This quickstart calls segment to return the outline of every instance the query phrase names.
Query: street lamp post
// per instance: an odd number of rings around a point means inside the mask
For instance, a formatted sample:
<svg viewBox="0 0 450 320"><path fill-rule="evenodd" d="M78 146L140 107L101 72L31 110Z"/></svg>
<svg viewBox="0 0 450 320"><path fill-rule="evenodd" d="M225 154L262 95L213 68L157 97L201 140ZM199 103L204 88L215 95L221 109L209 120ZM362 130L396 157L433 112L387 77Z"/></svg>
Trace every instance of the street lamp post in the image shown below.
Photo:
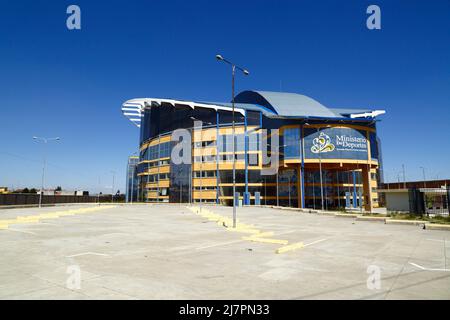
<svg viewBox="0 0 450 320"><path fill-rule="evenodd" d="M405 166L406 165L402 164L403 180L404 189L406 189L406 179Z"/></svg>
<svg viewBox="0 0 450 320"><path fill-rule="evenodd" d="M423 167L419 167L422 169L423 177L424 188L426 188L426 183L425 168Z"/></svg>
<svg viewBox="0 0 450 320"><path fill-rule="evenodd" d="M41 187L39 199L39 208L43 207L42 206L42 198L44 190L45 175L46 159L46 146L48 142L53 141L58 141L61 139L58 137L52 138L48 138L33 136L33 139L39 142L43 142L44 143L43 162L42 172L41 183Z"/></svg>
<svg viewBox="0 0 450 320"><path fill-rule="evenodd" d="M318 150L319 158L319 166L320 182L321 200L321 210L324 210L324 204L323 185L322 166L321 151L321 147L319 142L319 148L318 146L319 152ZM316 129L318 136L318 140L320 137L320 129L318 126ZM311 124L307 123L305 123L303 124L308 126ZM331 126L327 125L326 128L328 128ZM319 141L320 143L320 140Z"/></svg>
<svg viewBox="0 0 450 320"><path fill-rule="evenodd" d="M320 181L321 199L321 209L323 212L324 208L324 204L323 189L323 184L322 169L321 152L321 147L319 144L319 165L320 177ZM320 132L319 134L320 128L317 128L317 132L320 137Z"/></svg>
<svg viewBox="0 0 450 320"><path fill-rule="evenodd" d="M232 69L232 128L233 150L233 206L233 228L236 228L236 203L235 199L236 195L236 177L235 170L236 164L235 132L235 77L236 69L242 71L244 75L249 75L248 70L244 69L225 59L220 55L216 55L216 59L219 61L222 61L230 65Z"/></svg>
<svg viewBox="0 0 450 320"><path fill-rule="evenodd" d="M132 171L131 184L131 191L130 189L131 195L131 199L130 204L133 204L134 187L134 181L135 167L133 163L132 167Z"/></svg>
<svg viewBox="0 0 450 320"><path fill-rule="evenodd" d="M288 197L289 201L289 207L291 207L291 189L290 191L291 185L291 179L289 175L288 176L288 193L289 199Z"/></svg>
<svg viewBox="0 0 450 320"><path fill-rule="evenodd" d="M115 181L115 173L116 173L115 171L111 171L112 175L113 173L112 179L113 177L112 182L112 204L114 201L114 197Z"/></svg>
<svg viewBox="0 0 450 320"><path fill-rule="evenodd" d="M100 206L100 185L101 187L100 179L100 175L98 178L98 186L99 188L97 196L98 203Z"/></svg>

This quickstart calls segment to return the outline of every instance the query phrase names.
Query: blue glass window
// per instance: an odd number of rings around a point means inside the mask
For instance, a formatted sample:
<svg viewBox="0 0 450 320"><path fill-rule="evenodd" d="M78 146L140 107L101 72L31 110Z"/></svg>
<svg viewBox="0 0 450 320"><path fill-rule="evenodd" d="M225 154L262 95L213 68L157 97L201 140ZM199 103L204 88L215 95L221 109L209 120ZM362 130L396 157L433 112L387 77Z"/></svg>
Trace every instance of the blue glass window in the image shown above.
<svg viewBox="0 0 450 320"><path fill-rule="evenodd" d="M300 129L298 128L287 128L284 130L283 139L283 143L284 157L285 159L294 158L299 158L300 156L300 142L301 144L300 135Z"/></svg>

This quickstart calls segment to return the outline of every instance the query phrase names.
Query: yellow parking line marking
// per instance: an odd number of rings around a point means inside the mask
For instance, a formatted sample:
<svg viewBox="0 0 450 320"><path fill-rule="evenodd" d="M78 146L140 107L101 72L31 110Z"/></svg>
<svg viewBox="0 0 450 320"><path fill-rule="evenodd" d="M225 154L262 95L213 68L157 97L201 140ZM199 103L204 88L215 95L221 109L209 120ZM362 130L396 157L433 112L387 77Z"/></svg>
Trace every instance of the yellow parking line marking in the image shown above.
<svg viewBox="0 0 450 320"><path fill-rule="evenodd" d="M279 248L275 251L277 254L284 253L286 252L295 250L304 247L303 242L298 242L293 244L284 246Z"/></svg>
<svg viewBox="0 0 450 320"><path fill-rule="evenodd" d="M14 219L0 220L0 230L9 230L21 232L25 232L23 231L9 228L9 225L14 224L25 224L38 223L42 220L51 219L57 219L61 217L68 216L72 216L76 214L86 213L90 213L106 209L118 207L116 206L109 206L107 207L94 207L75 209L71 209L64 211L58 211L39 214L38 215L20 216L15 217ZM28 231L24 233L29 233Z"/></svg>
<svg viewBox="0 0 450 320"><path fill-rule="evenodd" d="M10 224L28 224L39 223L39 219L24 219L22 220L16 220L11 222Z"/></svg>
<svg viewBox="0 0 450 320"><path fill-rule="evenodd" d="M259 232L261 233L257 233L251 236L252 237L254 238L259 237L271 237L275 234L272 232Z"/></svg>
<svg viewBox="0 0 450 320"><path fill-rule="evenodd" d="M288 246L289 241L282 239L276 239L270 238L275 234L270 231L264 232L258 229L254 226L243 223L238 223L236 228L231 228L232 222L230 218L219 215L212 212L207 209L202 209L201 211L199 207L186 207L194 213L199 215L204 218L208 219L210 221L216 221L218 225L222 225L228 229L225 229L232 232L245 233L251 235L242 237L242 240L247 241L265 243L284 245L285 246L280 248L275 252L280 253L296 249L303 246L303 243L299 243ZM218 246L222 244L213 245L210 247ZM207 246L203 248L207 248L211 246Z"/></svg>
<svg viewBox="0 0 450 320"><path fill-rule="evenodd" d="M59 218L59 214L51 214L47 213L49 214L41 214L38 216L42 219L55 219Z"/></svg>

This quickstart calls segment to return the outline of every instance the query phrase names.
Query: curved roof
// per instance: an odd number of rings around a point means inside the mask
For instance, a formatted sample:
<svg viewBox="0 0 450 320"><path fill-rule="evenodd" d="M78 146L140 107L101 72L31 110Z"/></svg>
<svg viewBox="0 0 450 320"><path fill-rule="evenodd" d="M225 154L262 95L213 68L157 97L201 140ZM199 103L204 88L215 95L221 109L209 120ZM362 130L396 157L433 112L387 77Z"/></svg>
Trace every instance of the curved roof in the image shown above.
<svg viewBox="0 0 450 320"><path fill-rule="evenodd" d="M304 95L293 93L262 91L243 91L235 97L235 101L239 103L245 103L258 104L272 110L280 116L293 117L340 117L341 115L334 112L313 99Z"/></svg>
<svg viewBox="0 0 450 320"><path fill-rule="evenodd" d="M247 90L240 93L235 97L235 110L245 116L246 110L259 111L268 117L313 118L346 120L351 121L371 121L377 116L385 113L385 110L349 109L328 108L311 98L301 94L291 93ZM183 105L187 105L193 109L198 108L208 108L218 110L232 111L232 103L200 102L181 100L154 98L139 98L126 101L122 106L122 112L132 123L139 127L144 114L143 110L147 106L158 106L164 103L168 103L174 106L179 104Z"/></svg>

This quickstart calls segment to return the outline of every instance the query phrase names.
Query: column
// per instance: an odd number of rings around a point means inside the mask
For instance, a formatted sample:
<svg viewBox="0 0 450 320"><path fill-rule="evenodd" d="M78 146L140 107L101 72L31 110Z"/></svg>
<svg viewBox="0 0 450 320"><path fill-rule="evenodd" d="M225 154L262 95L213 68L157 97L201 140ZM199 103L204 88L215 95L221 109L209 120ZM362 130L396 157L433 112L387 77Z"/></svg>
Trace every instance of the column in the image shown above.
<svg viewBox="0 0 450 320"><path fill-rule="evenodd" d="M372 202L371 189L371 175L369 165L367 165L362 168L362 179L363 185L364 205L364 209L367 211L372 212L373 206Z"/></svg>

